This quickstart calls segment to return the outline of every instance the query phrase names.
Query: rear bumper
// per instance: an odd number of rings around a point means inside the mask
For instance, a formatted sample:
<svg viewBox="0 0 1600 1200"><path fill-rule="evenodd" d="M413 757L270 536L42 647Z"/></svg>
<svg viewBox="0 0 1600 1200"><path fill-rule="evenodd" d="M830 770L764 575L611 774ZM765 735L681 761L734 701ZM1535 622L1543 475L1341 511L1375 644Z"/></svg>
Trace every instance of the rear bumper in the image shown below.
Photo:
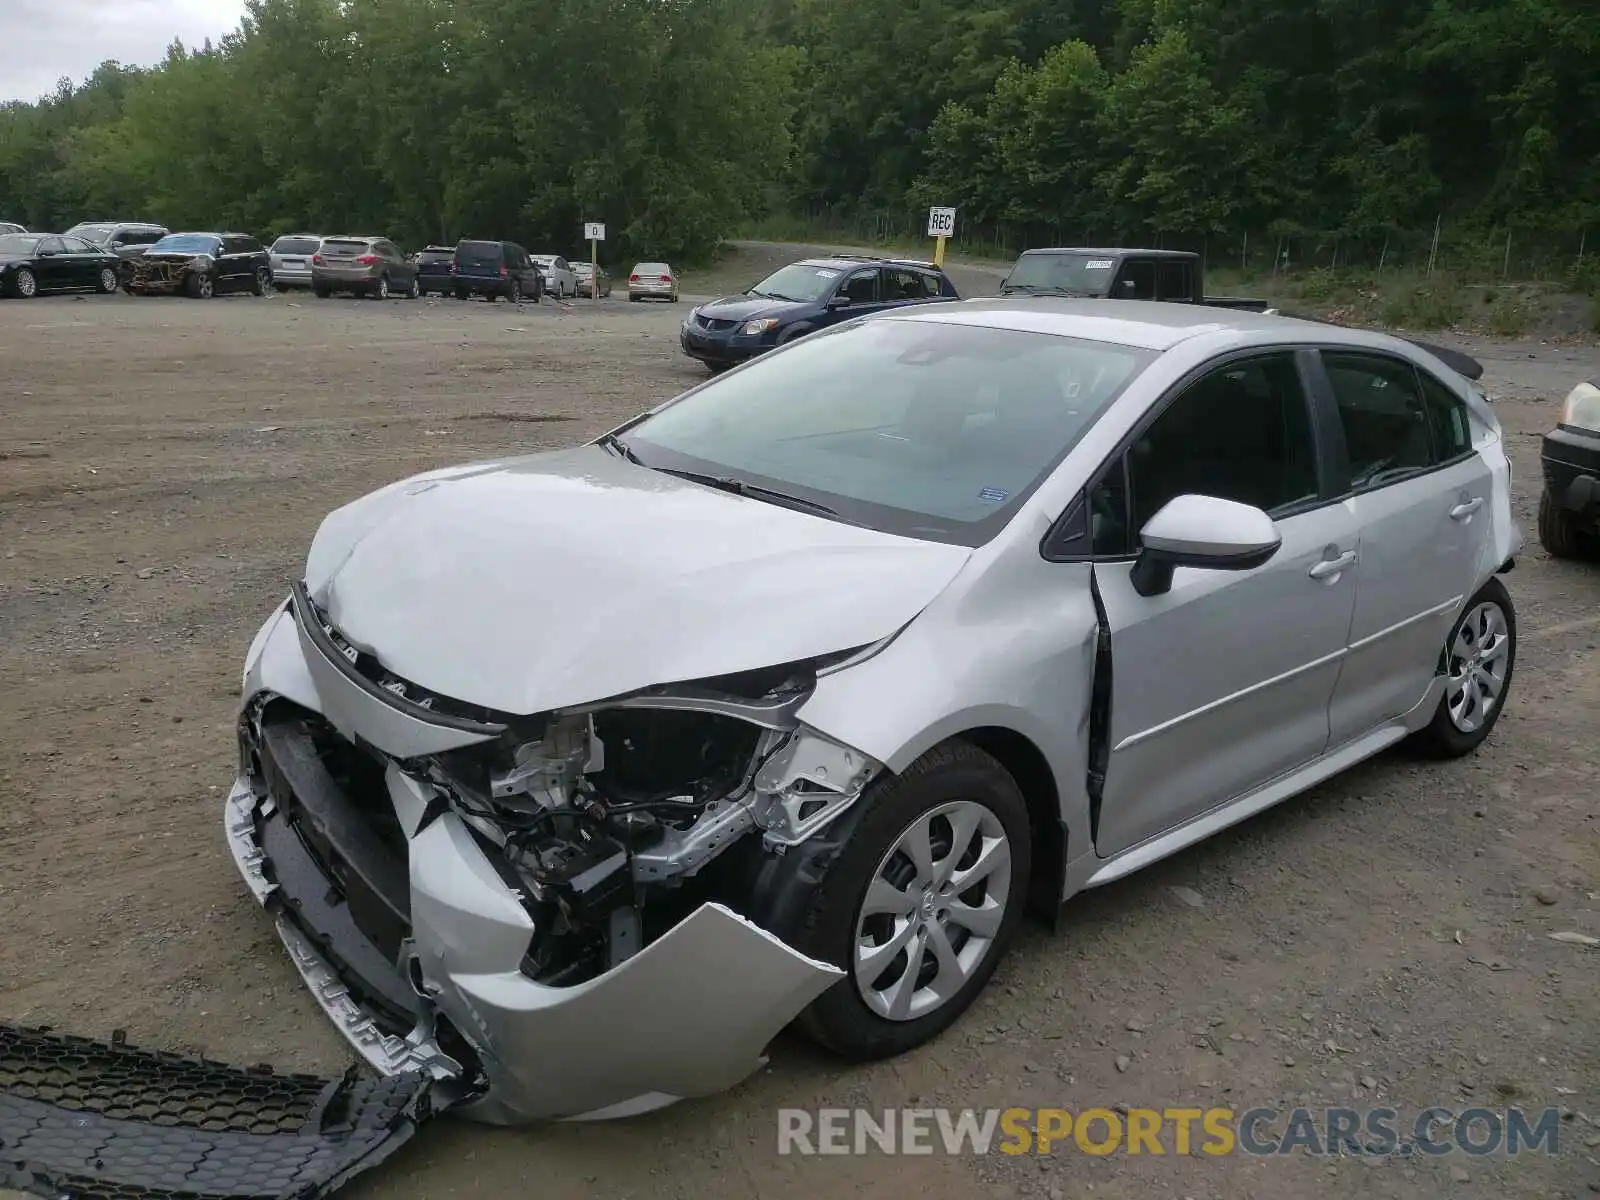
<svg viewBox="0 0 1600 1200"><path fill-rule="evenodd" d="M292 268L272 267L272 274L274 285L279 288L288 287L308 287L313 285L313 273L309 268Z"/></svg>
<svg viewBox="0 0 1600 1200"><path fill-rule="evenodd" d="M327 288L337 290L353 289L364 290L376 287L380 276L376 271L363 268L359 270L341 270L314 267L311 272L311 282L314 287Z"/></svg>
<svg viewBox="0 0 1600 1200"><path fill-rule="evenodd" d="M1544 436L1541 451L1541 461L1545 490L1558 505L1582 521L1600 524L1600 433L1577 430L1562 426Z"/></svg>
<svg viewBox="0 0 1600 1200"><path fill-rule="evenodd" d="M572 986L548 986L525 975L521 965L535 931L533 918L492 843L466 824L434 786L384 759L381 781L360 795L345 793L308 742L318 719L277 699L265 708L249 702L241 729L241 770L228 797L224 824L236 864L255 898L275 914L280 936L319 1003L358 1053L385 1074L422 1069L463 1089L462 1114L496 1125L542 1119L620 1117L730 1087L761 1066L765 1044L843 972L799 953L730 909L708 902L616 968ZM247 697L287 697L373 746L423 743L422 721L349 684L287 610L279 610L257 637L246 669Z"/></svg>
<svg viewBox="0 0 1600 1200"><path fill-rule="evenodd" d="M654 298L671 298L677 294L675 289L671 285L639 284L630 283L627 290L631 296Z"/></svg>

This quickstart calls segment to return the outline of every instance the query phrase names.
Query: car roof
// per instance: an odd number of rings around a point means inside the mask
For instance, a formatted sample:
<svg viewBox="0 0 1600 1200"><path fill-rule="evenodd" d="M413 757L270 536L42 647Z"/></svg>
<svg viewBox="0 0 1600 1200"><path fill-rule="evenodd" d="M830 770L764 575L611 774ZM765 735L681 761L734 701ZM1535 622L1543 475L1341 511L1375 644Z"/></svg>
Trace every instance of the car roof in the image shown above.
<svg viewBox="0 0 1600 1200"><path fill-rule="evenodd" d="M894 309L865 318L869 320L912 320L1041 333L1099 341L1162 352L1192 338L1216 334L1257 334L1264 345L1297 340L1388 348L1406 343L1388 335L1280 315L1183 303L1040 297L986 298Z"/></svg>
<svg viewBox="0 0 1600 1200"><path fill-rule="evenodd" d="M941 271L932 261L897 257L883 257L840 254L842 255L826 255L798 260L793 265L814 266L845 270L857 267L874 265L881 266L905 266L926 270Z"/></svg>
<svg viewBox="0 0 1600 1200"><path fill-rule="evenodd" d="M1022 255L1069 254L1083 254L1107 257L1135 256L1153 258L1178 259L1193 259L1199 257L1195 252L1165 249L1098 247L1045 247L1026 250Z"/></svg>

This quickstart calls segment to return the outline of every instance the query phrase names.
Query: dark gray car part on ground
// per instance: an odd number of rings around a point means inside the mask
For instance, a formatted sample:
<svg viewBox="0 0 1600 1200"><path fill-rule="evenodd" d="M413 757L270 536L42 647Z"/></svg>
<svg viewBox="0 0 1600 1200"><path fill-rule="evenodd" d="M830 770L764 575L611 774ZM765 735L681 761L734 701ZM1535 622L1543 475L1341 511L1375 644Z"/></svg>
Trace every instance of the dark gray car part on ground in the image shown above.
<svg viewBox="0 0 1600 1200"><path fill-rule="evenodd" d="M379 1078L350 1072L338 1079L275 1072L267 1067L243 1069L205 1059L134 1049L118 1034L108 1043L0 1023L0 1186L62 1200L315 1200L387 1158L436 1110L430 1098L432 1080L420 1071Z"/></svg>

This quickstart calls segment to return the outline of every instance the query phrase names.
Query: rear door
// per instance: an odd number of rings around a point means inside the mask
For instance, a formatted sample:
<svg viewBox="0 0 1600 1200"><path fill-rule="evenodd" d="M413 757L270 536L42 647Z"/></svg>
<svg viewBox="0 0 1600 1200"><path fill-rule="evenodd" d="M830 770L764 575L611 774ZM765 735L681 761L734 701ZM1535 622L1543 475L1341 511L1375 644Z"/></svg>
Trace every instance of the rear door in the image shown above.
<svg viewBox="0 0 1600 1200"><path fill-rule="evenodd" d="M1331 736L1335 745L1406 713L1423 700L1438 669L1447 633L1476 585L1491 529L1491 471L1472 446L1472 427L1465 404L1450 387L1402 357L1375 352L1324 349L1319 357L1323 373L1318 384L1337 408L1349 475L1348 489L1362 528L1362 564L1347 657L1331 709Z"/></svg>
<svg viewBox="0 0 1600 1200"><path fill-rule="evenodd" d="M63 236L62 240L70 265L70 286L82 289L97 287L100 268L105 252L83 239Z"/></svg>
<svg viewBox="0 0 1600 1200"><path fill-rule="evenodd" d="M374 246L374 251L381 256L388 271L394 289L401 292L408 291L416 273L415 266L407 261L394 244L386 239L380 239Z"/></svg>
<svg viewBox="0 0 1600 1200"><path fill-rule="evenodd" d="M1089 487L1095 579L1111 641L1109 753L1095 826L1095 848L1103 857L1129 849L1319 757L1328 743L1329 711L1355 602L1359 528L1352 505L1333 497L1315 438L1301 355L1285 350L1226 359L1173 390ZM1139 530L1167 502L1181 494L1209 495L1253 505L1272 515L1283 543L1270 562L1247 572L1177 568L1168 593L1140 596L1131 578L1139 547Z"/></svg>

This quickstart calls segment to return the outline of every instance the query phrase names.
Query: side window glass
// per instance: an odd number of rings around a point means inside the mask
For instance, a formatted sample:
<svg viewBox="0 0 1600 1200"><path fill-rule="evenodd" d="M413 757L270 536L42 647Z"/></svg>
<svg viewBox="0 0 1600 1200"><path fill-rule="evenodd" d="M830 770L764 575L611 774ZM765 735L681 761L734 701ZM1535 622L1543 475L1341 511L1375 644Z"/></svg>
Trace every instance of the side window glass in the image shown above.
<svg viewBox="0 0 1600 1200"><path fill-rule="evenodd" d="M909 269L896 268L888 270L885 274L885 299L893 301L921 300L927 295L923 276Z"/></svg>
<svg viewBox="0 0 1600 1200"><path fill-rule="evenodd" d="M1189 263L1180 261L1161 262L1158 271L1158 295L1160 299L1190 302L1198 299L1193 293L1193 274Z"/></svg>
<svg viewBox="0 0 1600 1200"><path fill-rule="evenodd" d="M1472 440L1469 416L1465 403L1455 393L1426 371L1417 370L1427 411L1432 443L1432 455L1434 463L1447 463L1464 456L1472 450Z"/></svg>
<svg viewBox="0 0 1600 1200"><path fill-rule="evenodd" d="M1088 491L1088 514L1092 555L1099 557L1121 556L1133 553L1135 546L1134 532L1131 528L1127 484L1126 458L1119 456Z"/></svg>
<svg viewBox="0 0 1600 1200"><path fill-rule="evenodd" d="M1141 300L1154 300L1156 293L1156 272L1154 263L1147 261L1130 261L1125 263L1119 275L1117 285L1112 294L1115 298Z"/></svg>
<svg viewBox="0 0 1600 1200"><path fill-rule="evenodd" d="M66 251L60 238L48 238L40 241L37 252L41 255L61 254Z"/></svg>
<svg viewBox="0 0 1600 1200"><path fill-rule="evenodd" d="M877 285L879 273L875 268L852 275L847 281L842 290L854 303L874 302L877 298Z"/></svg>
<svg viewBox="0 0 1600 1200"><path fill-rule="evenodd" d="M1187 387L1131 446L1126 459L1132 536L1163 506L1178 495L1192 493L1242 502L1276 515L1317 498L1318 488L1314 443L1305 395L1292 352L1233 362L1215 369Z"/></svg>
<svg viewBox="0 0 1600 1200"><path fill-rule="evenodd" d="M1335 397L1349 457L1352 487L1359 490L1378 486L1431 466L1434 460L1428 420L1414 369L1406 362L1372 355L1324 352L1322 357Z"/></svg>

